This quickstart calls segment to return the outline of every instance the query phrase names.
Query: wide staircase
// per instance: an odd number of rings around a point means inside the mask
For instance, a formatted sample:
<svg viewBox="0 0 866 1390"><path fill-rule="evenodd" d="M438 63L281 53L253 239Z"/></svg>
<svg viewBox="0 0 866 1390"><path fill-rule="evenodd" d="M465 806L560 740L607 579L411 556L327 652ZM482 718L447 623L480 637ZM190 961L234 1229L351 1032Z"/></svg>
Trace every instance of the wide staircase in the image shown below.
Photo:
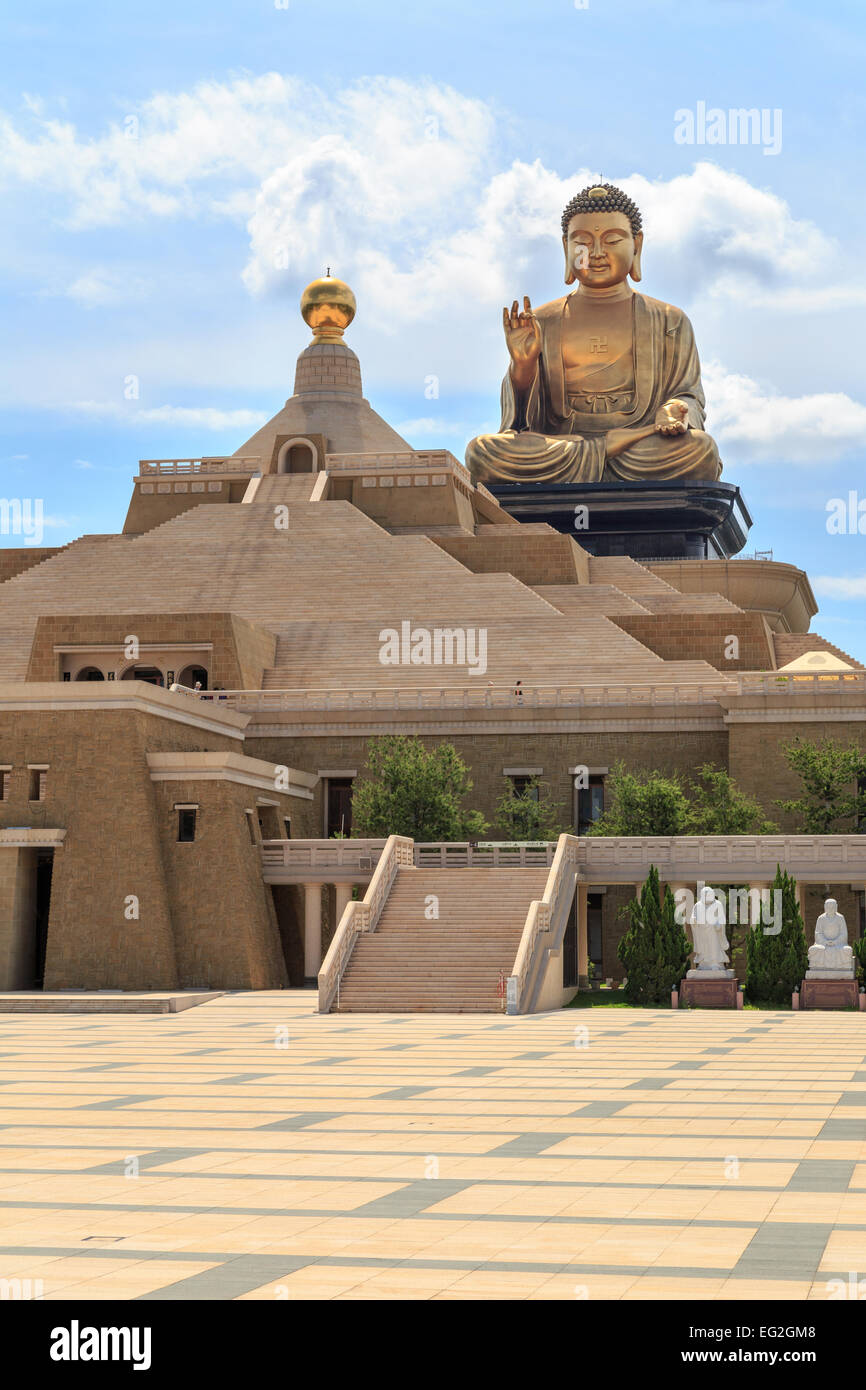
<svg viewBox="0 0 866 1390"><path fill-rule="evenodd" d="M504 1002L500 994L500 977L510 977L531 901L542 898L549 871L546 867L433 869L399 868L375 932L360 935L340 984L339 1012L501 1012ZM424 916L431 911L431 898L436 902L439 917Z"/></svg>

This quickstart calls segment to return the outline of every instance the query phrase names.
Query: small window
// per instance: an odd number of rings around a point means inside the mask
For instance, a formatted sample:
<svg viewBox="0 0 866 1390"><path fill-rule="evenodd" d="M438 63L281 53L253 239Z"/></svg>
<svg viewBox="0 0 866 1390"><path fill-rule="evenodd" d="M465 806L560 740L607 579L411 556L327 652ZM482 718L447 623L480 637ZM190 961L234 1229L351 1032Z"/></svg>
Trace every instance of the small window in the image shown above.
<svg viewBox="0 0 866 1390"><path fill-rule="evenodd" d="M537 777L533 775L522 774L510 776L515 795L538 803L539 799L539 786Z"/></svg>
<svg viewBox="0 0 866 1390"><path fill-rule="evenodd" d="M254 847L258 844L256 820L254 813L250 810L246 810L245 815L250 841Z"/></svg>
<svg viewBox="0 0 866 1390"><path fill-rule="evenodd" d="M285 816L284 820L285 834L285 839L292 839L291 828L291 818Z"/></svg>
<svg viewBox="0 0 866 1390"><path fill-rule="evenodd" d="M29 767L29 800L32 802L40 802L45 799L47 778L47 769L43 768Z"/></svg>
<svg viewBox="0 0 866 1390"><path fill-rule="evenodd" d="M604 810L604 779L603 775L589 775L589 786L579 788L577 798L577 835L584 835L601 816Z"/></svg>
<svg viewBox="0 0 866 1390"><path fill-rule="evenodd" d="M177 838L178 842L194 842L196 835L196 821L197 813L195 809L186 808L178 810L178 831Z"/></svg>
<svg viewBox="0 0 866 1390"><path fill-rule="evenodd" d="M4 801L8 800L9 794L9 776L12 768L0 769L0 801Z"/></svg>

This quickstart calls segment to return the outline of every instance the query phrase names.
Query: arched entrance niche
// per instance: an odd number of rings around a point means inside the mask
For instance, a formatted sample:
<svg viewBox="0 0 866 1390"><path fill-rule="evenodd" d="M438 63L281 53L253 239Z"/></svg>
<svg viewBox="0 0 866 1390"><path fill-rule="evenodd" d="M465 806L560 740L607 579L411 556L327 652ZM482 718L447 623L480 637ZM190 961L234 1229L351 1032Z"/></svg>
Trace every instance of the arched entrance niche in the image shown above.
<svg viewBox="0 0 866 1390"><path fill-rule="evenodd" d="M309 439L302 437L296 437L286 441L282 446L279 452L277 462L277 473L312 473L317 471L318 457L316 447Z"/></svg>

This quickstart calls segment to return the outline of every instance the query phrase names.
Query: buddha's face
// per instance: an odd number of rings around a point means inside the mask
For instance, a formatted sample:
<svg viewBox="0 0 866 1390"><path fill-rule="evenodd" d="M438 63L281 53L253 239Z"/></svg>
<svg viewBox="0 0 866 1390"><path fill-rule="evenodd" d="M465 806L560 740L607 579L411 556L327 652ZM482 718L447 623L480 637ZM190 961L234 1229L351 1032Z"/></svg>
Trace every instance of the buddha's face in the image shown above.
<svg viewBox="0 0 866 1390"><path fill-rule="evenodd" d="M628 218L624 213L607 211L595 213L577 213L569 222L567 235L563 240L566 263L566 283L572 283L576 280L590 289L610 288L625 281L632 270L642 239L642 233L635 238Z"/></svg>
<svg viewBox="0 0 866 1390"><path fill-rule="evenodd" d="M825 912L828 917L832 917L836 915L837 909L837 901L832 899L825 900Z"/></svg>

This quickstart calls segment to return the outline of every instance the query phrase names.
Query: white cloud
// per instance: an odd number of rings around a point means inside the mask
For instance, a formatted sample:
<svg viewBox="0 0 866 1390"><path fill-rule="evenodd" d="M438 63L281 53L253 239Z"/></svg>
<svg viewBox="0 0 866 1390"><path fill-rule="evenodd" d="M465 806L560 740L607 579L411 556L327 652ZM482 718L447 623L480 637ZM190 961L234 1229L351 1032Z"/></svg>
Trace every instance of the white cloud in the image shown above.
<svg viewBox="0 0 866 1390"><path fill-rule="evenodd" d="M82 274L64 290L66 296L87 308L100 307L141 298L144 292L144 285L138 277L118 271L97 267Z"/></svg>
<svg viewBox="0 0 866 1390"><path fill-rule="evenodd" d="M716 361L703 366L703 380L708 402L707 428L721 444L737 446L757 455L771 457L780 463L795 461L813 462L818 458L838 457L859 446L866 431L866 406L843 393L818 393L794 397L763 388L748 376L729 372Z"/></svg>
<svg viewBox="0 0 866 1390"><path fill-rule="evenodd" d="M854 577L819 576L812 579L812 585L816 594L820 597L845 600L849 600L866 598L866 576Z"/></svg>
<svg viewBox="0 0 866 1390"><path fill-rule="evenodd" d="M231 410L208 407L183 407L166 405L146 408L125 408L117 404L92 401L81 401L73 404L72 409L92 418L109 418L137 426L159 424L168 424L183 428L198 428L206 430L255 429L265 423L269 417L267 412L244 409Z"/></svg>
<svg viewBox="0 0 866 1390"><path fill-rule="evenodd" d="M22 115L0 117L0 183L32 186L78 229L122 224L139 217L227 220L249 236L242 282L259 299L292 294L328 264L354 287L360 304L356 333L379 380L420 385L429 372L442 373L443 390L495 392L505 361L498 310L525 291L537 302L562 292L560 218L563 206L597 171L579 167L560 174L539 161L504 164L498 139L499 117L488 104L433 82L380 78L361 80L335 92L273 72L224 82L202 82L187 92L157 93L99 136L83 137L69 121L53 119L33 97ZM810 220L797 218L778 195L706 160L671 180L624 174L617 179L642 209L646 235L644 288L686 307L711 300L724 317L749 308L778 316L838 310L866 302L866 286L833 238ZM866 423L866 406L840 391L796 396L712 362L705 369L710 431L739 456L783 461L840 455L860 445ZM167 406L133 410L90 403L77 407L143 425L249 430L267 418L262 412ZM198 385L191 329L172 342L139 346L150 379ZM139 292L133 277L93 265L82 271L63 292L85 306L113 303ZM474 434L482 424L445 426L425 417L400 426L405 433ZM224 384L235 383L245 366L226 368ZM79 383L66 391L69 399L95 388ZM231 330L231 363L237 360L237 339Z"/></svg>
<svg viewBox="0 0 866 1390"><path fill-rule="evenodd" d="M405 437L433 435L457 436L465 439L469 437L472 426L465 423L430 417L419 417L397 423L394 427L397 432Z"/></svg>

